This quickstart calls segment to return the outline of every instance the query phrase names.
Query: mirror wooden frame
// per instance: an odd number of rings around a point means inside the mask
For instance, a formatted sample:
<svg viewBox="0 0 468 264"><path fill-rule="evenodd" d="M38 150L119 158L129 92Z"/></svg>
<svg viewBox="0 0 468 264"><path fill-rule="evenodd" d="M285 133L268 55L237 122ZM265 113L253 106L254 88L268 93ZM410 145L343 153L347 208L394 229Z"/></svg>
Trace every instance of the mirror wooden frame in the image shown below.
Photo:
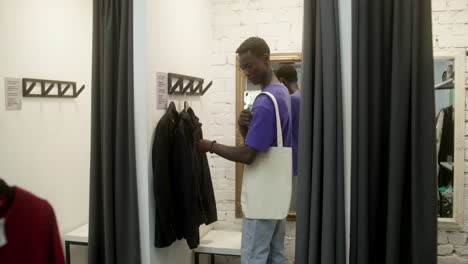
<svg viewBox="0 0 468 264"><path fill-rule="evenodd" d="M453 218L438 218L438 228L440 229L452 231L463 230L464 226L464 195L465 191L464 184L464 177L465 169L464 165L465 153L465 80L465 63L466 51L452 50L453 51L439 52L434 52L434 59L454 59L454 67L455 77L454 81L455 85L454 90L455 103L454 146L454 187L453 210Z"/></svg>
<svg viewBox="0 0 468 264"><path fill-rule="evenodd" d="M239 63L239 59L237 56L236 61L236 127L236 145L240 146L244 144L243 139L238 129L237 123L239 115L243 109L244 103L244 93L246 80L244 75L240 67ZM242 218L243 215L240 201L241 197L242 182L242 178L244 165L240 163L236 163L235 188L235 208L236 218ZM298 62L302 61L302 53L273 53L269 55L272 62ZM289 212L287 219L289 221L296 221L296 212Z"/></svg>

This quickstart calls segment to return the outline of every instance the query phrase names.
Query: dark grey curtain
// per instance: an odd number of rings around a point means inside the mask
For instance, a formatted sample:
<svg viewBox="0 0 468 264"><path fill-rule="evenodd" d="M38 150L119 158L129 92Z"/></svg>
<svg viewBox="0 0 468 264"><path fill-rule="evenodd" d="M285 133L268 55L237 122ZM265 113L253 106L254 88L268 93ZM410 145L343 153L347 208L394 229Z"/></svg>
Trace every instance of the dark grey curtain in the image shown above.
<svg viewBox="0 0 468 264"><path fill-rule="evenodd" d="M135 150L134 119L133 72L133 0L94 0L93 11L93 50L92 81L92 118L91 147L90 201L89 224L89 264L140 263L139 215L138 210Z"/></svg>
<svg viewBox="0 0 468 264"><path fill-rule="evenodd" d="M336 0L306 0L304 4L303 71L299 149L298 199L296 231L296 264L346 264L344 193L342 102L339 41L338 5Z"/></svg>
<svg viewBox="0 0 468 264"><path fill-rule="evenodd" d="M431 0L353 0L353 108L351 241L350 264L436 264L436 164L435 145L433 65L431 15Z"/></svg>

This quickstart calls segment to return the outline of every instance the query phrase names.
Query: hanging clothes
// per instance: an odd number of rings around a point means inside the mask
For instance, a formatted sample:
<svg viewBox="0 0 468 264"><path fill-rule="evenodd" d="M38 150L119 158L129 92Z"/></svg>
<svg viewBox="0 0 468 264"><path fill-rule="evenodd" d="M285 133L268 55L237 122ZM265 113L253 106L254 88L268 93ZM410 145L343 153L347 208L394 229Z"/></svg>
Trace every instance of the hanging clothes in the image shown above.
<svg viewBox="0 0 468 264"><path fill-rule="evenodd" d="M63 252L62 245L53 208L48 202L19 187L15 187L15 195L9 207L0 216L0 239L4 242L0 247L0 263L5 264L65 264L65 260Z"/></svg>
<svg viewBox="0 0 468 264"><path fill-rule="evenodd" d="M188 108L187 113L190 115L193 127L192 136L193 141L192 144L193 161L195 178L198 179L199 201L199 206L201 214L201 218L199 220L199 225L203 224L207 225L217 221L217 213L216 204L209 165L206 153L201 153L197 151L195 144L197 142L203 138L202 125L203 124L199 122L199 118L195 114L192 108Z"/></svg>
<svg viewBox="0 0 468 264"><path fill-rule="evenodd" d="M199 227L203 224L210 224L217 221L217 215L216 204L207 157L197 151L195 143L203 137L202 130L202 125L192 109L187 109L176 115L175 106L170 107L167 114L159 121L155 134L155 142L153 146L153 172L154 176L156 207L161 206L161 209L156 208L156 247L167 247L177 239L186 239L188 246L192 249L198 247L200 242ZM162 188L167 189L161 192ZM161 219L160 224L157 219Z"/></svg>
<svg viewBox="0 0 468 264"><path fill-rule="evenodd" d="M443 109L443 123L438 156L439 169L438 174L438 183L439 187L453 185L453 170L449 169L444 166L441 166L441 162L453 162L454 152L454 108L451 106Z"/></svg>
<svg viewBox="0 0 468 264"><path fill-rule="evenodd" d="M175 204L174 197L172 190L171 175L171 171L169 163L174 139L175 128L178 122L179 116L174 104L171 102L166 113L159 121L155 130L155 136L152 151L153 179L153 187L155 202L155 239L154 246L160 248L170 246L176 239L175 213L178 209Z"/></svg>

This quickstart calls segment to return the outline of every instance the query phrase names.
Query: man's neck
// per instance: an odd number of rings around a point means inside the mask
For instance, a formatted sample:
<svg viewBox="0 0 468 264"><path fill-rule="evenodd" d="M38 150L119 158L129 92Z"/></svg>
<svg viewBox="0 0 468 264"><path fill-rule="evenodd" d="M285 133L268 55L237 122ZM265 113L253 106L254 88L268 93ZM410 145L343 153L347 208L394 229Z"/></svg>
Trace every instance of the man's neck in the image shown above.
<svg viewBox="0 0 468 264"><path fill-rule="evenodd" d="M262 90L264 89L271 84L280 83L276 76L274 75L272 71L270 71L267 73L267 77L265 81L261 84Z"/></svg>
<svg viewBox="0 0 468 264"><path fill-rule="evenodd" d="M292 94L298 91L299 91L299 87L298 87L297 83L291 83L288 88L290 94Z"/></svg>

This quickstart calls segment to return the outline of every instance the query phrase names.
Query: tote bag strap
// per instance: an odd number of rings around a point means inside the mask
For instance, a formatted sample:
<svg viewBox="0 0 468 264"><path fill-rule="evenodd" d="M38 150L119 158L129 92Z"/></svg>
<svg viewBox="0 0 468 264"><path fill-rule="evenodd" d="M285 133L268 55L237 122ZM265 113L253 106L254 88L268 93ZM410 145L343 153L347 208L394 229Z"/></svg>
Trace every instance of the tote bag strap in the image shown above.
<svg viewBox="0 0 468 264"><path fill-rule="evenodd" d="M283 147L283 142L282 129L279 111L279 109L276 98L270 93L268 92L263 92L260 94L264 94L270 97L273 102L275 109L276 120L277 128L277 143L278 147Z"/></svg>

